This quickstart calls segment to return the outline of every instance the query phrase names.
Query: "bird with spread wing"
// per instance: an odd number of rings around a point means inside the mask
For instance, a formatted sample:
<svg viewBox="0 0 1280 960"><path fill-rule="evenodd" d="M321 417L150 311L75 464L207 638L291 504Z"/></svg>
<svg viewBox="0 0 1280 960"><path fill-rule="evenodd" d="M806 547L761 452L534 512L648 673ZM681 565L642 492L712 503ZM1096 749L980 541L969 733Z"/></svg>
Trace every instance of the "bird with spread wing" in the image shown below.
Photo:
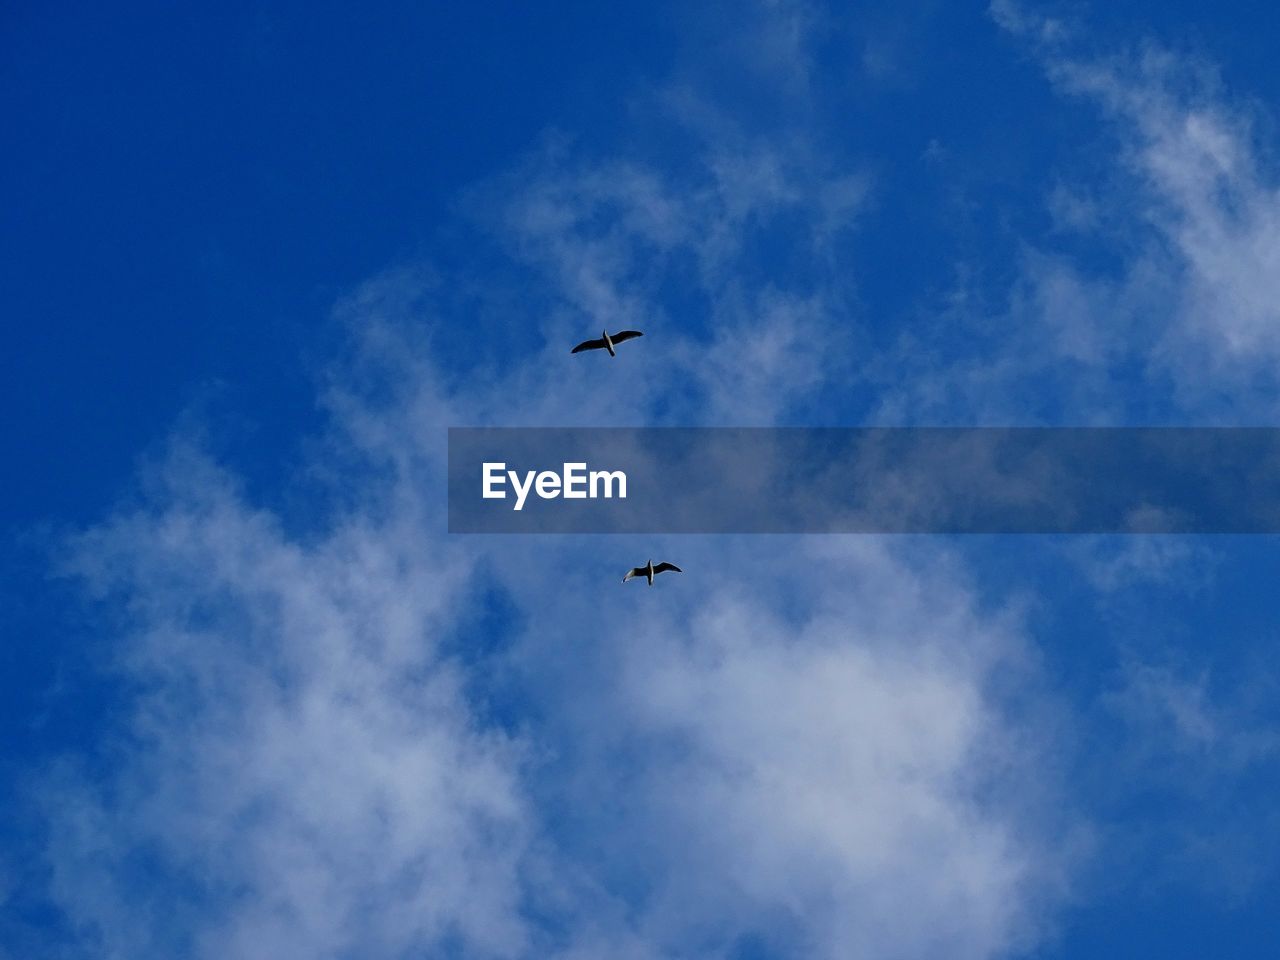
<svg viewBox="0 0 1280 960"><path fill-rule="evenodd" d="M602 338L589 340L583 342L574 347L571 353L577 353L591 350L606 349L611 357L616 357L614 346L623 342L643 336L643 332L631 330L625 330L610 336L606 331L602 331Z"/></svg>
<svg viewBox="0 0 1280 960"><path fill-rule="evenodd" d="M646 578L649 586L652 586L656 575L663 572L684 572L677 566L668 562L663 562L656 565L650 559L645 566L634 568L623 577L622 582L624 583L634 578Z"/></svg>

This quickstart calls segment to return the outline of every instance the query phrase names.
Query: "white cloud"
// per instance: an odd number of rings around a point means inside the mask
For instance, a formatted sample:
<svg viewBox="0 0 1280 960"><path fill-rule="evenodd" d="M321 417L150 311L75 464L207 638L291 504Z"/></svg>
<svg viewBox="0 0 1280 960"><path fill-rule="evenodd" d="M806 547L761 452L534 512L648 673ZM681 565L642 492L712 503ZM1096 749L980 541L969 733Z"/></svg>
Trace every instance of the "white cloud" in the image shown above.
<svg viewBox="0 0 1280 960"><path fill-rule="evenodd" d="M1027 781L1053 783L1053 761L997 691L997 675L1028 677L1015 621L977 612L956 570L933 562L915 570L878 542L736 544L682 537L668 544L689 571L678 585L605 594L635 544L558 539L471 542L440 536L441 440L451 417L475 423L483 408L444 394L428 360L408 349L389 305L418 299L389 293L385 279L344 308L383 317L362 330L364 354L332 386L340 430L316 451L322 468L339 470L340 506L311 533L293 534L235 490L234 480L182 446L158 468L142 505L85 534L75 553L77 570L124 618L113 648L133 706L105 747L105 780L76 764L46 784L55 898L108 955L266 956L297 949L313 956L393 956L455 942L470 956L589 955L593 942L640 956L714 955L743 936L779 937L815 956L997 956L1034 935L1061 890L1066 853L1046 833L1044 805L1027 800ZM486 581L505 594L523 628L496 657L473 662L475 637L456 634ZM495 669L526 706L510 729L487 722ZM738 388L782 389L749 365ZM904 901L915 902L921 923L900 923ZM764 577L744 582L733 556ZM624 380L604 391L608 402L622 400ZM531 918L559 916L557 934ZM513 378L553 388L526 370Z"/></svg>
<svg viewBox="0 0 1280 960"><path fill-rule="evenodd" d="M140 500L79 540L73 565L120 619L108 643L130 707L92 756L47 779L40 800L49 811L54 898L91 939L87 953L123 956L396 956L454 949L467 956L715 957L753 935L813 957L996 957L1035 940L1062 893L1071 868L1072 811L1050 812L1059 795L1053 735L1015 694L1038 680L1016 617L979 608L969 584L940 554L854 539L750 542L678 537L662 544L688 571L677 584L621 590L615 577L638 558L636 539L460 539L443 536L444 427L453 424L779 423L820 398L820 384L842 381L849 276L829 255L831 237L855 221L869 187L861 174L818 159L813 143L782 152L713 122L684 174L638 158L582 164L556 146L475 193L468 206L505 244L517 311L503 322L526 350L480 341L466 381L448 378L431 342L447 322L470 325L491 289L460 306L426 270L395 270L355 291L338 309L354 340L323 391L334 427L313 445L300 482L320 515L296 531L236 489L235 480L178 441ZM793 284L751 273L744 249L764 231L787 229L812 268ZM567 357L568 346L602 326L641 326L648 338L622 359ZM662 285L676 282L706 311L703 324L663 312ZM511 624L467 627L490 609L486 590L505 598ZM796 12L775 48L797 50Z"/></svg>
<svg viewBox="0 0 1280 960"><path fill-rule="evenodd" d="M667 743L675 755L660 779L634 785L647 802L635 832L664 838L661 862L667 881L650 920L668 944L745 929L767 934L772 923L797 928L810 956L996 957L1036 931L1044 898L1060 893L1051 874L1063 853L1022 833L1007 769L1050 771L1045 757L1026 753L989 689L993 670L1019 671L1012 627L975 617L966 594L942 577L918 577L879 543L845 542L780 551L775 561L744 555L737 562L779 582L760 597L753 583L725 586L719 577L695 610L683 606L646 629L647 642L618 653L626 662L618 703L632 718L627 728ZM800 619L779 612L778 600L806 594L801 578L812 580L814 607L802 602ZM917 926L901 924L905 900L929 922ZM717 558L705 548L694 555L709 565Z"/></svg>
<svg viewBox="0 0 1280 960"><path fill-rule="evenodd" d="M678 171L635 159L584 164L565 155L563 143L553 141L510 174L473 189L466 206L476 220L495 234L522 269L533 272L519 304L542 337L543 362L504 370L501 388L492 379L465 393L471 405L506 423L644 423L765 424L789 417L819 400L819 387L840 377L858 325L847 313L852 281L847 267L832 260L837 235L855 225L871 187L865 174L831 165L803 144L782 150L749 137L708 105L689 96L672 94L665 102L677 115L676 135L690 143L691 155ZM604 329L640 328L648 338L645 350L629 350L628 363L602 366L589 361L563 371L562 354L575 342ZM758 243L785 248L796 262L760 276ZM493 406L505 396L521 398L517 409L508 401L500 416ZM618 391L606 407L600 391L606 382ZM678 288L681 312L672 309L670 290ZM658 391L655 384L678 383L678 390Z"/></svg>
<svg viewBox="0 0 1280 960"><path fill-rule="evenodd" d="M1178 653L1167 647L1143 656L1127 655L1101 697L1095 748L1108 772L1099 790L1099 806L1129 807L1137 784L1145 797L1158 798L1141 818L1125 817L1104 827L1113 882L1141 883L1146 890L1172 886L1197 890L1217 902L1242 903L1274 881L1277 860L1276 817L1269 800L1280 742L1275 713L1275 666L1255 661L1246 669L1218 658Z"/></svg>
<svg viewBox="0 0 1280 960"><path fill-rule="evenodd" d="M95 589L124 603L126 632L115 651L120 671L134 691L122 739L106 745L111 777L95 784L90 771L69 770L44 796L53 823L54 892L76 921L97 934L106 955L337 956L357 948L388 957L455 937L478 955L516 955L526 946L518 871L530 820L519 786L520 744L476 722L462 692L463 677L441 652L469 573L470 558L440 538L425 552L421 516L378 521L365 513L344 517L318 542L307 545L285 535L272 517L244 503L227 478L197 456L181 449L159 469L165 491L137 513L126 514L84 536L74 563Z"/></svg>
<svg viewBox="0 0 1280 960"><path fill-rule="evenodd" d="M1258 715L1257 700L1270 693L1271 682L1256 676L1250 685L1240 684L1227 697L1213 693L1210 670L1203 667L1193 672L1165 663L1155 664L1131 659L1123 665L1115 685L1102 698L1106 707L1132 726L1134 734L1128 741L1130 748L1142 754L1142 762L1175 763L1179 776L1189 760L1192 768L1208 765L1220 774L1236 773L1275 754L1280 745L1280 736Z"/></svg>
<svg viewBox="0 0 1280 960"><path fill-rule="evenodd" d="M1096 590L1106 593L1122 592L1138 584L1159 584L1176 587L1185 595L1203 592L1211 587L1221 555L1193 538L1156 534L1131 533L1111 536L1074 538L1063 548L1066 555L1077 565L1088 581Z"/></svg>
<svg viewBox="0 0 1280 960"><path fill-rule="evenodd" d="M874 414L881 422L1103 425L1170 423L1253 424L1270 421L1280 405L1280 185L1271 146L1259 134L1264 108L1226 90L1211 67L1195 56L1179 56L1149 41L1132 49L1104 45L1069 21L1040 12L1044 6L998 0L989 6L994 20L1032 52L1057 94L1092 105L1102 123L1084 133L1071 158L1082 162L1052 171L1043 193L1051 228L1042 234L1024 232L1017 238L1010 279L957 263L955 285L922 301L899 343L868 361L864 373L881 387Z"/></svg>
<svg viewBox="0 0 1280 960"><path fill-rule="evenodd" d="M1135 363L1143 373L1139 386L1149 396L1166 392L1180 416L1246 422L1276 407L1280 384L1275 371L1280 349L1280 198L1275 168L1255 131L1258 106L1226 92L1213 69L1202 60L1146 44L1135 50L1099 53L1081 31L1005 0L991 4L996 22L1028 43L1058 91L1096 103L1109 123L1106 142L1114 146L1112 176L1100 184L1057 182L1048 201L1059 221L1120 256L1122 274L1109 277L1086 268L1066 254L1038 253L1025 272L1020 287L1036 291L1040 306L1013 305L1025 322L1059 328L1053 314L1069 309L1076 315L1073 324L1094 340L1106 329L1105 352L1084 358L1094 369L1115 372ZM1132 402L1117 390L1100 401L1114 416ZM1050 354L1054 362L1081 358L1071 349ZM1063 300L1062 277L1071 278Z"/></svg>

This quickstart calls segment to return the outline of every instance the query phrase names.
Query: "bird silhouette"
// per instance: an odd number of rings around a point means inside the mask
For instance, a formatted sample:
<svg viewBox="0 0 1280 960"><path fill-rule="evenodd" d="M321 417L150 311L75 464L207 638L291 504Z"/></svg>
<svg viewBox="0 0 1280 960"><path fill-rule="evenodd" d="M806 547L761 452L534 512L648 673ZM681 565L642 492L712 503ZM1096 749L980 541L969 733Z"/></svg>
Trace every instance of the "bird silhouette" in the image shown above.
<svg viewBox="0 0 1280 960"><path fill-rule="evenodd" d="M642 577L647 578L648 585L652 586L656 575L663 572L684 572L677 566L668 562L664 562L654 565L650 558L646 566L634 568L623 577L622 582L624 583L634 578Z"/></svg>
<svg viewBox="0 0 1280 960"><path fill-rule="evenodd" d="M574 347L571 353L575 353L591 350L606 349L611 357L616 356L614 345L643 336L643 332L631 330L617 332L611 337L606 331L602 331L602 338L585 341Z"/></svg>

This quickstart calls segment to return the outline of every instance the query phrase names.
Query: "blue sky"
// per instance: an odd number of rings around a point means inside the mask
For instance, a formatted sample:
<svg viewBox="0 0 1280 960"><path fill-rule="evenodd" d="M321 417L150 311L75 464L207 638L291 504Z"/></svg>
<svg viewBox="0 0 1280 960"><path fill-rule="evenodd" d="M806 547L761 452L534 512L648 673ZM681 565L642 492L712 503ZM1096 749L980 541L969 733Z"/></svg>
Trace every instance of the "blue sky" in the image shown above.
<svg viewBox="0 0 1280 960"><path fill-rule="evenodd" d="M1262 3L825 5L782 1L746 4L393 5L358 13L337 4L225 4L177 13L168 5L19 4L0 16L2 390L5 456L0 593L0 957L615 957L624 958L1271 956L1277 939L1280 751L1274 540L1262 537L450 537L444 533L444 439L448 425L1274 425L1280 412L1280 82L1277 27ZM647 331L617 362L566 353L603 326ZM651 555L688 571L660 587L615 592L621 571Z"/></svg>

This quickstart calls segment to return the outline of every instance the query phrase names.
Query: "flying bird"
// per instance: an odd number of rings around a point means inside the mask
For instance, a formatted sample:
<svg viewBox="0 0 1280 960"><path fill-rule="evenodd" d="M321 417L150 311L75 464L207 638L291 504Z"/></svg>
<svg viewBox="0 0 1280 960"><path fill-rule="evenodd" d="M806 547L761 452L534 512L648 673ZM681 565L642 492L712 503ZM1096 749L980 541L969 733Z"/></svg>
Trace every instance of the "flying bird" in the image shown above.
<svg viewBox="0 0 1280 960"><path fill-rule="evenodd" d="M606 349L611 357L616 356L614 345L643 336L642 332L631 330L617 332L611 337L606 331L602 331L602 338L584 341L575 347L570 353L576 353L589 350Z"/></svg>
<svg viewBox="0 0 1280 960"><path fill-rule="evenodd" d="M634 568L623 577L622 582L624 583L634 578L642 577L647 578L648 585L652 587L656 574L669 571L676 572L684 572L677 566L668 562L664 562L654 565L650 558L646 566Z"/></svg>

